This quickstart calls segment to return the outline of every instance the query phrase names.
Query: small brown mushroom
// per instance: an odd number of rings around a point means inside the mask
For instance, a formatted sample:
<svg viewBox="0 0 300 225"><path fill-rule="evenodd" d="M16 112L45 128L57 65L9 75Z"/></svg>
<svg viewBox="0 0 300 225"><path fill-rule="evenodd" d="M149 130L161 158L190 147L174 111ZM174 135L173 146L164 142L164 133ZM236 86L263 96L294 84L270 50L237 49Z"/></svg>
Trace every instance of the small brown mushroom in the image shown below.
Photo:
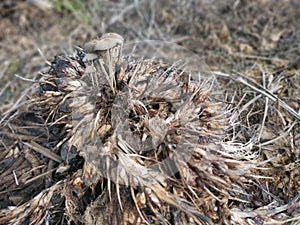
<svg viewBox="0 0 300 225"><path fill-rule="evenodd" d="M119 39L115 38L110 38L106 37L108 38L103 38L97 41L94 47L94 51L101 51L108 50L114 47L119 44L120 45L124 44L122 43L124 42Z"/></svg>
<svg viewBox="0 0 300 225"><path fill-rule="evenodd" d="M89 61L92 60L96 59L98 56L98 55L102 54L102 52L110 49L114 47L119 44L120 46L123 42L119 39L115 38L104 38L102 39L95 39L88 42L84 45L83 50L87 53L85 59Z"/></svg>
<svg viewBox="0 0 300 225"><path fill-rule="evenodd" d="M107 33L103 34L100 38L100 39L109 38L117 39L121 42L123 43L124 42L124 38L120 35L116 33Z"/></svg>
<svg viewBox="0 0 300 225"><path fill-rule="evenodd" d="M100 39L96 39L86 43L83 49L86 53L86 54L83 60L86 61L94 62L97 69L101 70L108 82L113 92L116 93L116 82L115 71L117 66L120 65L122 47L123 43L123 37L117 34L113 33L107 33L102 35ZM95 71L91 70L91 74ZM99 59L96 61L94 60Z"/></svg>
<svg viewBox="0 0 300 225"><path fill-rule="evenodd" d="M84 58L84 61L92 61L98 58L98 55L94 53L87 53Z"/></svg>
<svg viewBox="0 0 300 225"><path fill-rule="evenodd" d="M86 43L83 48L84 52L89 53L94 53L94 48L96 44L99 40L97 39L93 39L95 40L92 40Z"/></svg>
<svg viewBox="0 0 300 225"><path fill-rule="evenodd" d="M95 52L94 48L96 44L99 40L97 39L93 39L95 40L92 40L86 43L83 47L83 49L86 54L85 58L84 59L84 60L91 61L97 58L98 57L96 53Z"/></svg>

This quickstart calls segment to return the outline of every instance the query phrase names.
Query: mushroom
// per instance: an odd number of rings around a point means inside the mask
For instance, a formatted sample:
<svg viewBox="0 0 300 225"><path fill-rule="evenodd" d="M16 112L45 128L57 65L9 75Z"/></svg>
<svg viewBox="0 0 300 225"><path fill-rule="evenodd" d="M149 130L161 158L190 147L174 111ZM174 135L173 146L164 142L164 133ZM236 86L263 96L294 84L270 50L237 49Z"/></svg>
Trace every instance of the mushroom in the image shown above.
<svg viewBox="0 0 300 225"><path fill-rule="evenodd" d="M106 33L101 36L100 39L96 39L86 43L83 48L86 53L85 59L83 60L89 61L93 61L92 64L99 68L100 65L100 69L106 78L113 92L116 93L116 79L115 74L116 68L120 63L122 46L124 41L123 37L115 33ZM96 62L95 59L99 59Z"/></svg>
<svg viewBox="0 0 300 225"><path fill-rule="evenodd" d="M96 59L98 55L103 55L103 52L111 49L118 45L122 46L123 42L123 37L115 33L107 33L103 35L102 35L100 39L95 39L88 42L84 45L83 49L87 54L85 58L88 61Z"/></svg>
<svg viewBox="0 0 300 225"><path fill-rule="evenodd" d="M92 40L88 42L84 45L83 49L86 54L84 58L84 60L89 61L91 61L97 58L98 57L94 49L94 48L96 44L99 40L95 39L93 40Z"/></svg>
<svg viewBox="0 0 300 225"><path fill-rule="evenodd" d="M112 38L110 38L106 37L108 38L103 38L98 41L94 47L94 51L99 53L101 56L99 60L100 67L108 82L113 92L116 93L116 83L115 72L115 68L119 63L121 47L123 43L123 42L118 39Z"/></svg>
<svg viewBox="0 0 300 225"><path fill-rule="evenodd" d="M99 40L97 39L93 39L95 40L92 40L88 42L84 45L83 50L87 53L93 53L94 51L94 47Z"/></svg>
<svg viewBox="0 0 300 225"><path fill-rule="evenodd" d="M109 38L117 39L121 42L123 43L124 42L124 38L120 35L116 33L107 33L103 34L100 38L100 39Z"/></svg>
<svg viewBox="0 0 300 225"><path fill-rule="evenodd" d="M94 51L102 51L111 49L117 45L122 45L123 43L124 42L117 38L113 38L105 37L107 38L103 38L99 40L98 40L94 46Z"/></svg>

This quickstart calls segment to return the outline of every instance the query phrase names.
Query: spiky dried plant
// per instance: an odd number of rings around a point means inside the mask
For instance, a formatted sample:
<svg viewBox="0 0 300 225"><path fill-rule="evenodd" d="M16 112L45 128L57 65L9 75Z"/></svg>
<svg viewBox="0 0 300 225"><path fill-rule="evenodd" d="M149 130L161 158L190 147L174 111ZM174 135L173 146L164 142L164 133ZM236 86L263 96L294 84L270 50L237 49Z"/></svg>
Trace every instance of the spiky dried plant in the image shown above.
<svg viewBox="0 0 300 225"><path fill-rule="evenodd" d="M241 157L237 160L224 144L226 132L230 127L230 113L222 102L211 98L211 86L200 82L183 69L171 64L166 64L153 60L126 60L121 56L123 39L114 34L109 34L86 45L83 51L79 51L76 58L65 56L57 56L52 64L51 69L34 89L39 90L28 99L28 105L1 122L1 133L3 146L8 146L4 153L16 157L17 153L12 153L12 148L24 154L35 154L32 161L37 160L36 152L41 161L48 164L31 170L26 171L28 177L36 175L45 178L31 180L39 189L36 197L19 207L5 211L0 221L12 224L22 224L27 221L32 224L43 221L54 223L66 221L70 224L199 224L217 224L246 223L242 218L234 218L231 208L238 207L241 202L248 202L246 176L251 177L250 171L253 167L253 162L249 162ZM19 186L28 186L28 178L23 177L16 186L14 177L9 176L11 181L6 181L6 189ZM9 157L4 157L3 163L8 163ZM103 42L112 44L103 47ZM2 199L8 205L9 199ZM45 175L52 176L50 180Z"/></svg>

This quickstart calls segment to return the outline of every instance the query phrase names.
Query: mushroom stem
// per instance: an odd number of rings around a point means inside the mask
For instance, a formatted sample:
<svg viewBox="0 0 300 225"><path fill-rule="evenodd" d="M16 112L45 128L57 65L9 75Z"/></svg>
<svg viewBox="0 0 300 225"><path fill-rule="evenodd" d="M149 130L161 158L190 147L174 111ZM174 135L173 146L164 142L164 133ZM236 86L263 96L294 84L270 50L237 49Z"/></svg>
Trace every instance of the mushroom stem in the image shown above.
<svg viewBox="0 0 300 225"><path fill-rule="evenodd" d="M122 48L123 42L123 37L115 33L106 33L101 36L100 40L96 39L89 42L84 45L84 51L87 52L86 57L86 61L95 62L99 62L102 73L98 74L100 79L103 74L114 94L116 94L117 88L117 79L115 74L117 65L118 67L121 63Z"/></svg>
<svg viewBox="0 0 300 225"><path fill-rule="evenodd" d="M107 79L108 83L114 94L116 93L116 82L115 78L114 71L111 61L112 60L108 60L108 72L105 67L105 63L102 58L98 58L100 59L98 60L101 68L101 70L104 74L106 79ZM108 55L109 55L108 51L107 54Z"/></svg>
<svg viewBox="0 0 300 225"><path fill-rule="evenodd" d="M110 50L108 50L106 54L107 54L108 60L109 77L109 81L107 82L109 82L111 87L114 94L116 93L116 81L115 72L116 64L111 60L113 60L111 56Z"/></svg>
<svg viewBox="0 0 300 225"><path fill-rule="evenodd" d="M103 56L99 58L99 62L101 67L101 69L105 76L108 82L110 87L112 90L114 94L116 94L117 86L116 88L117 81L116 74L115 76L116 68L120 65L121 61L121 53L122 45L119 45L115 47L107 50L106 51L103 55Z"/></svg>

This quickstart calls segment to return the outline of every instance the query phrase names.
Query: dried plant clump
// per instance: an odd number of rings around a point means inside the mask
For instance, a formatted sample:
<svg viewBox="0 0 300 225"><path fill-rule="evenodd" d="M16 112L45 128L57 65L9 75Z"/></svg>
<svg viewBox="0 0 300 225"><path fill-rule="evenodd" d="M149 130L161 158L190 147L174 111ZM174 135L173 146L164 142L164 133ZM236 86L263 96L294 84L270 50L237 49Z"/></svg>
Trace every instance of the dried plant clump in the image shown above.
<svg viewBox="0 0 300 225"><path fill-rule="evenodd" d="M192 79L190 74L175 66L151 60L127 61L121 56L123 39L109 34L90 43L74 57L56 56L49 71L32 91L25 103L5 115L0 124L2 168L0 179L6 179L5 184L0 191L5 194L1 199L0 223L12 224L37 223L48 222L52 224L64 223L77 224L224 224L246 224L247 203L251 207L251 196L256 178L253 171L257 170L255 159L247 157L252 153L246 150L242 154L226 140L226 132L231 129L231 114L223 103L211 97L211 87ZM26 197L17 198L14 194L21 189L27 193ZM106 40L116 38L113 44L98 48ZM266 216L267 212L258 214L260 218ZM22 162L22 174L17 174L13 171L20 171Z"/></svg>

